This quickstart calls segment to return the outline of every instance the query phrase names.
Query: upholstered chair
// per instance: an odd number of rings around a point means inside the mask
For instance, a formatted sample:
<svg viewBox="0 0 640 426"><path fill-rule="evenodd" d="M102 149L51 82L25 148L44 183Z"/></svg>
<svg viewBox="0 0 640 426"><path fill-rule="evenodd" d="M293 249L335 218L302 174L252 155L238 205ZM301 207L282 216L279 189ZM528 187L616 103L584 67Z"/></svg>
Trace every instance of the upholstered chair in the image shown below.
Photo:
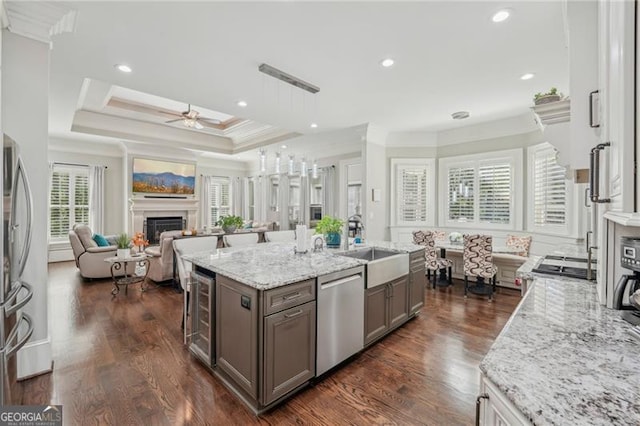
<svg viewBox="0 0 640 426"><path fill-rule="evenodd" d="M249 246L253 245L258 244L259 237L258 233L250 233L243 233L223 235L224 247L238 247Z"/></svg>
<svg viewBox="0 0 640 426"><path fill-rule="evenodd" d="M488 235L478 235L480 234L469 235L465 234L463 237L464 244L463 257L464 268L465 298L469 290L475 294L489 295L489 300L493 300L493 294L495 291L497 269L492 260L492 237ZM477 283L475 286L469 287L468 276L476 277ZM484 280L489 280L492 285L486 285Z"/></svg>
<svg viewBox="0 0 640 426"><path fill-rule="evenodd" d="M275 231L265 232L264 236L266 242L293 242L296 240L296 236L295 231L291 230L284 231Z"/></svg>
<svg viewBox="0 0 640 426"><path fill-rule="evenodd" d="M531 236L525 236L507 235L506 245L507 247L521 250L516 254L520 256L527 257L529 256L529 252L531 244L532 238Z"/></svg>
<svg viewBox="0 0 640 426"><path fill-rule="evenodd" d="M184 292L183 303L183 315L181 328L184 330L184 342L186 345L186 329L185 324L188 313L189 298L191 287L190 275L192 268L192 263L182 257L186 255L196 253L201 251L216 250L218 241L218 236L207 236L205 237L198 237L175 239L172 242L173 250L175 253L180 284Z"/></svg>
<svg viewBox="0 0 640 426"><path fill-rule="evenodd" d="M449 259L438 257L435 244L434 232L430 231L413 231L413 241L414 243L425 247L425 265L427 272L427 276L433 287L435 289L437 277L437 272L446 269L448 270L447 279L449 285L452 285L452 268L453 262ZM431 281L431 274L432 270L434 278Z"/></svg>
<svg viewBox="0 0 640 426"><path fill-rule="evenodd" d="M81 276L85 279L91 279L111 277L111 264L104 261L107 258L116 256L117 245L104 246L100 247L93 239L93 232L89 226L81 224L75 224L68 234L76 265L78 268ZM133 273L135 265L131 263L127 265L127 272ZM115 271L116 275L122 275L125 271ZM111 239L116 236L111 236L106 239Z"/></svg>
<svg viewBox="0 0 640 426"><path fill-rule="evenodd" d="M149 271L148 278L155 282L162 282L173 278L173 254L172 243L174 238L182 235L182 231L178 230L171 231L165 231L160 234L158 246L150 246L145 249L145 253L151 256L149 259Z"/></svg>

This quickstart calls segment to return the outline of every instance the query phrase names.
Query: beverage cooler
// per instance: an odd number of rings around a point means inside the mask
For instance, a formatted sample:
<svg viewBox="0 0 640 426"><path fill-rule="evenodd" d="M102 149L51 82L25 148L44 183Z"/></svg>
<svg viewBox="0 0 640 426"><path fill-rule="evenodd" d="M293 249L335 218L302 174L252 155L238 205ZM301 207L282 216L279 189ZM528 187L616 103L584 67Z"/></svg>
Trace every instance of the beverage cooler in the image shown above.
<svg viewBox="0 0 640 426"><path fill-rule="evenodd" d="M18 405L22 397L21 387L17 380L17 364L16 355L18 351L30 338L33 331L32 318L21 310L33 297L33 288L22 279L30 249L32 223L33 219L31 194L28 180L23 163L19 155L18 145L5 134L3 140L3 164L2 185L3 190L2 211L2 238L3 272L1 276L0 308L0 375L2 382L0 389L0 399L3 405Z"/></svg>

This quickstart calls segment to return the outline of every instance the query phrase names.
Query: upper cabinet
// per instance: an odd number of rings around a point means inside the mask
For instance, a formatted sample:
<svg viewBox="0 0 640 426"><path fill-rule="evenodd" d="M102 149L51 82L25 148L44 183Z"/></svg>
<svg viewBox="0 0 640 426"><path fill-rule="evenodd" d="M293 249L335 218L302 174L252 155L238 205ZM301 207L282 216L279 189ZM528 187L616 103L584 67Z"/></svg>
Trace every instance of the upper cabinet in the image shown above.
<svg viewBox="0 0 640 426"><path fill-rule="evenodd" d="M636 193L635 176L635 94L635 27L636 5L634 1L612 1L599 2L599 57L600 141L607 147L600 151L605 155L600 155L600 173L598 185L601 198L609 198L612 202L604 204L604 208L615 211L632 213L636 211L635 202Z"/></svg>

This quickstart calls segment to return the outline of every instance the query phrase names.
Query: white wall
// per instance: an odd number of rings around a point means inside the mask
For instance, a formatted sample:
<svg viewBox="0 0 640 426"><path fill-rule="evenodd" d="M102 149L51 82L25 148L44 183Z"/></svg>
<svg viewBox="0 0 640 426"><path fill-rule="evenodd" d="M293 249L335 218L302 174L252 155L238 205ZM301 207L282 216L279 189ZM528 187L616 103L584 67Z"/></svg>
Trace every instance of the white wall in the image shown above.
<svg viewBox="0 0 640 426"><path fill-rule="evenodd" d="M49 331L47 296L48 289L47 254L47 228L48 166L47 162L49 69L49 45L9 33L5 30L2 37L2 130L19 143L26 171L29 177L33 199L33 221L31 249L23 279L34 287L34 296L24 309L34 319L34 332L29 342L18 352L18 377L26 377L51 370L52 357Z"/></svg>
<svg viewBox="0 0 640 426"><path fill-rule="evenodd" d="M387 135L384 130L374 125L370 124L367 130L367 138L363 156L365 168L364 169L363 196L364 200L363 221L365 226L366 238L370 240L388 240L390 237L388 229L388 218L390 201L389 192L390 190L389 185L388 160L386 154L385 142ZM373 201L372 195L374 190L379 192L381 198L377 201Z"/></svg>

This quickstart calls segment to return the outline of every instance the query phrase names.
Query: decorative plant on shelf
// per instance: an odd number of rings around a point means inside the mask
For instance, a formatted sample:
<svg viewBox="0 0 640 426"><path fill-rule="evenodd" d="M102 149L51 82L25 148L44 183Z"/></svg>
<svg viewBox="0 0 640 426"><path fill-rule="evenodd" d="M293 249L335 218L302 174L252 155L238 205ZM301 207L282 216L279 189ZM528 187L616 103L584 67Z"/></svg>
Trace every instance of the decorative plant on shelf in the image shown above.
<svg viewBox="0 0 640 426"><path fill-rule="evenodd" d="M122 233L116 237L117 253L117 257L126 257L130 255L130 247L131 241L129 237L126 233Z"/></svg>
<svg viewBox="0 0 640 426"><path fill-rule="evenodd" d="M558 93L557 88L553 87L547 92L543 93L539 92L534 95L534 104L537 105L553 102L559 101L563 97L562 93Z"/></svg>
<svg viewBox="0 0 640 426"><path fill-rule="evenodd" d="M344 223L341 219L328 216L324 216L316 225L315 230L316 234L324 234L325 236L327 246L332 247L340 246L341 240L341 231Z"/></svg>
<svg viewBox="0 0 640 426"><path fill-rule="evenodd" d="M231 215L227 216L221 216L215 224L217 226L221 226L226 233L233 233L237 228L241 228L243 225L243 219L238 216Z"/></svg>

